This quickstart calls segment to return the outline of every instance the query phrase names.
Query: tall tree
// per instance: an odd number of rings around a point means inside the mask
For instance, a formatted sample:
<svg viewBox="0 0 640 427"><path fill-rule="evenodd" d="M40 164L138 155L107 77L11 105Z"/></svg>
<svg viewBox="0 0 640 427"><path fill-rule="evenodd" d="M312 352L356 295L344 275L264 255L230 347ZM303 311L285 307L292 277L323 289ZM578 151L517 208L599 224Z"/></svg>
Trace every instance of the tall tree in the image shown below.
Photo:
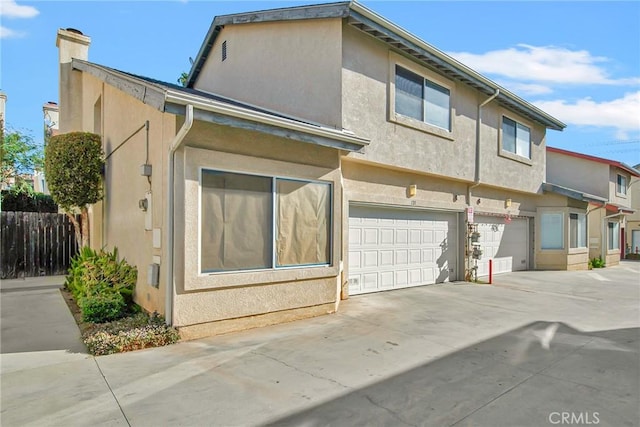
<svg viewBox="0 0 640 427"><path fill-rule="evenodd" d="M104 155L100 136L94 133L80 132L72 132L51 137L45 151L45 175L51 195L56 203L63 208L73 223L76 231L76 239L81 246L90 246L88 206L103 199L102 182L102 170L104 166ZM76 210L80 211L82 222L82 231L74 215Z"/></svg>
<svg viewBox="0 0 640 427"><path fill-rule="evenodd" d="M43 163L43 152L42 147L33 140L33 137L26 133L15 130L7 130L4 134L2 139L1 154L1 169L0 183L3 187L11 184L20 186L24 185L24 175L31 174L37 169L42 167Z"/></svg>

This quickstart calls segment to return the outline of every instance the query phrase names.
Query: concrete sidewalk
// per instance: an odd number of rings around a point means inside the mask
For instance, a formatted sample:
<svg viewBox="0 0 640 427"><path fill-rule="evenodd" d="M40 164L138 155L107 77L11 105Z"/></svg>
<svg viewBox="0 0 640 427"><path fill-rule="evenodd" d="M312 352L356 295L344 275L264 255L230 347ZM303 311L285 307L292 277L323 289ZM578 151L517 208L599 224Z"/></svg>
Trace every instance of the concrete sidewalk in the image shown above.
<svg viewBox="0 0 640 427"><path fill-rule="evenodd" d="M585 424L640 426L637 404L640 398L640 263L624 263L617 267L587 272L524 272L497 276L495 286L451 283L355 297L343 303L338 314L135 352L93 358L68 352L67 359L43 365L31 362L24 353L2 354L2 426L134 425L235 426L264 425L427 425L524 426L553 425L567 413Z"/></svg>

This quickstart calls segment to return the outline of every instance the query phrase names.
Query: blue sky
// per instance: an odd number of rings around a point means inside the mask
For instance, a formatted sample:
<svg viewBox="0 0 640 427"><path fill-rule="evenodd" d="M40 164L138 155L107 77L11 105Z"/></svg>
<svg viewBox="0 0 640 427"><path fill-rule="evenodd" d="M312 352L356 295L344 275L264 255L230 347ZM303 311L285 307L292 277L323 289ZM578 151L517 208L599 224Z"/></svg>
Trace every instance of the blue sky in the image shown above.
<svg viewBox="0 0 640 427"><path fill-rule="evenodd" d="M427 1L400 2L362 1L364 5L563 121L568 125L564 132L549 131L546 136L548 145L625 162L631 165L640 164L640 2L591 1L587 2ZM7 94L7 127L30 132L37 141L42 141L42 104L58 100L56 32L58 28L76 27L92 38L89 61L174 83L180 73L190 69L189 57L195 57L215 15L315 3L319 1L260 2L240 1L229 2L197 1L32 1L0 0L0 89Z"/></svg>

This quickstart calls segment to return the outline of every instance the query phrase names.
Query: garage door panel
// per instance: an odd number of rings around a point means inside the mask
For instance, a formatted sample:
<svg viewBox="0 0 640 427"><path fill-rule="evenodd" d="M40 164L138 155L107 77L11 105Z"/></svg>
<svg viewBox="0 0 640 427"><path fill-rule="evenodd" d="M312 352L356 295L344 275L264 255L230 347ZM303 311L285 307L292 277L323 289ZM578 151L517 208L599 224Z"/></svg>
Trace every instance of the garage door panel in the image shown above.
<svg viewBox="0 0 640 427"><path fill-rule="evenodd" d="M394 285L394 272L392 271L379 272L381 281L380 279L381 288L384 289L392 289Z"/></svg>
<svg viewBox="0 0 640 427"><path fill-rule="evenodd" d="M388 267L393 265L394 263L394 252L391 250L381 250L380 253L380 266L383 267Z"/></svg>
<svg viewBox="0 0 640 427"><path fill-rule="evenodd" d="M478 276L487 276L489 272L488 264L490 259L493 260L493 274L498 274L502 273L527 269L528 247L528 223L526 219L522 218L513 218L509 223L505 223L504 218L482 216L478 214L476 221L480 235L479 243L483 251L482 259L478 261Z"/></svg>
<svg viewBox="0 0 640 427"><path fill-rule="evenodd" d="M454 245L449 248L449 242L455 242L457 234L457 214L367 207L350 207L349 234L356 234L354 238L349 237L349 271L350 293L355 294L434 283L455 279L455 270L449 271L449 267L455 269L457 253ZM374 253L378 262L374 263ZM375 239L371 230L375 230Z"/></svg>

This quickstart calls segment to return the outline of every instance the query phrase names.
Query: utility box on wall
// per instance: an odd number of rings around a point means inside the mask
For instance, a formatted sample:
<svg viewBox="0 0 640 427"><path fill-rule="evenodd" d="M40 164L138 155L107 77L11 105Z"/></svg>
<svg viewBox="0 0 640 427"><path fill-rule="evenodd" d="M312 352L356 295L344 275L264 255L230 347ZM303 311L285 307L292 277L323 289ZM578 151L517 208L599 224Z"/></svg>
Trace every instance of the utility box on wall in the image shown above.
<svg viewBox="0 0 640 427"><path fill-rule="evenodd" d="M147 284L154 287L159 287L159 279L160 265L156 263L151 263L153 264L149 264L147 274Z"/></svg>

